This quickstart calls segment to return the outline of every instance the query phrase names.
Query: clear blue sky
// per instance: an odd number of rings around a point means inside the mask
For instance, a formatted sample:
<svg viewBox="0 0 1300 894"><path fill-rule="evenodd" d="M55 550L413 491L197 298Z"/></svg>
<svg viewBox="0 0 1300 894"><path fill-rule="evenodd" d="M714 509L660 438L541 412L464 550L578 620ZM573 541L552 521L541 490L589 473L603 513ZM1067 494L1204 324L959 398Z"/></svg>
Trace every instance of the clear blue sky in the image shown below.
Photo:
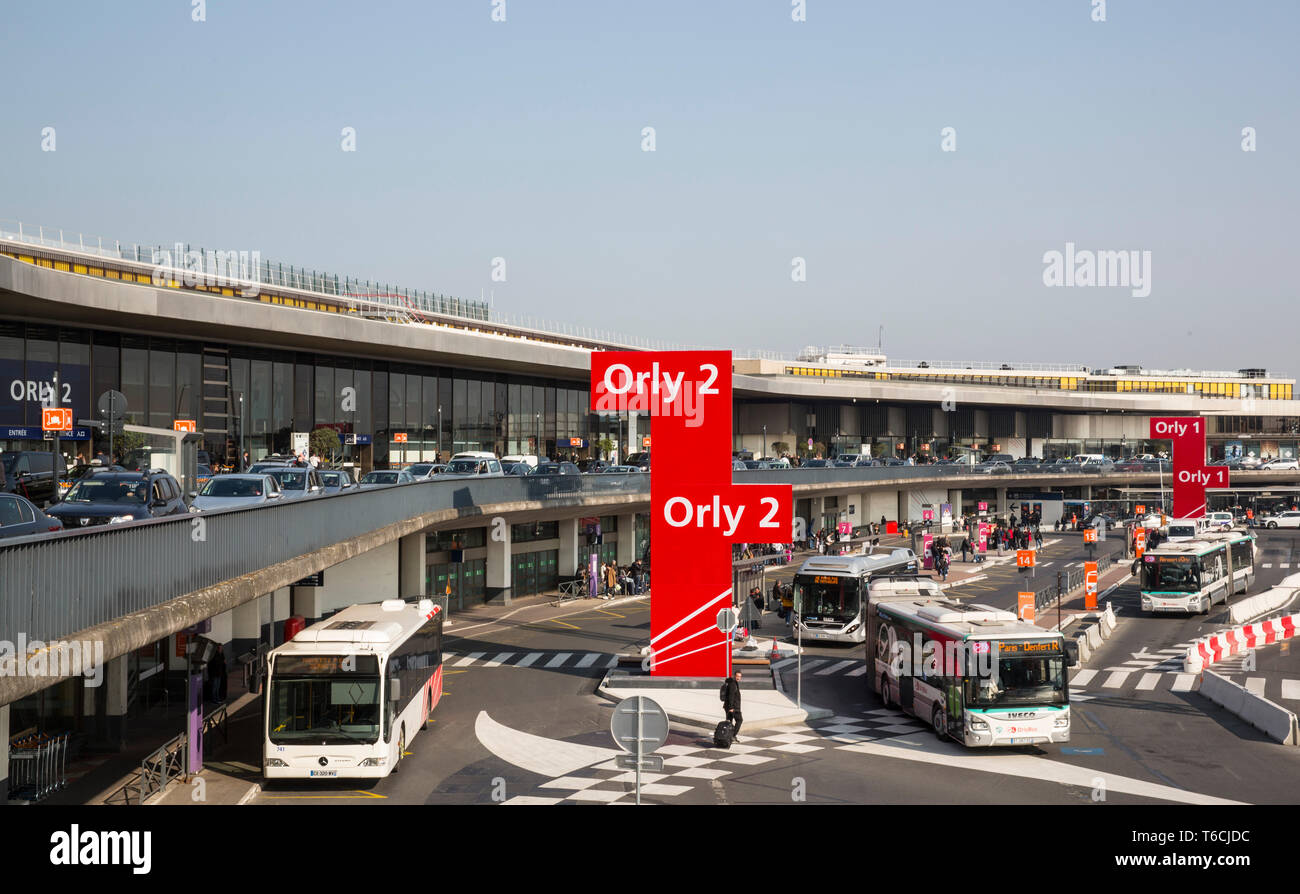
<svg viewBox="0 0 1300 894"><path fill-rule="evenodd" d="M468 297L492 289L497 309L674 341L795 351L806 344L874 344L883 324L886 352L901 358L1067 361L1226 368L1258 365L1300 375L1294 356L1300 75L1297 3L1108 0L1106 23L1092 22L1090 0L908 2L808 0L806 23L791 22L789 0L612 2L506 0L507 22L492 22L492 1L287 3L207 0L206 22L191 21L192 0L145 0L127 5L50 0L7 7L0 42L8 93L0 123L0 216L130 240L261 251L263 257ZM1152 252L1152 295L1137 300L1125 289L1046 289L1041 256L1069 241L1081 248ZM1258 152L1240 151L1244 126L1257 128ZM956 128L957 152L940 151L941 128ZM342 128L356 127L357 152L340 151ZM793 257L807 259L807 282L790 281ZM657 152L640 151L644 126L656 128ZM40 151L44 126L56 127L56 152ZM504 256L508 281L491 282L491 261Z"/></svg>

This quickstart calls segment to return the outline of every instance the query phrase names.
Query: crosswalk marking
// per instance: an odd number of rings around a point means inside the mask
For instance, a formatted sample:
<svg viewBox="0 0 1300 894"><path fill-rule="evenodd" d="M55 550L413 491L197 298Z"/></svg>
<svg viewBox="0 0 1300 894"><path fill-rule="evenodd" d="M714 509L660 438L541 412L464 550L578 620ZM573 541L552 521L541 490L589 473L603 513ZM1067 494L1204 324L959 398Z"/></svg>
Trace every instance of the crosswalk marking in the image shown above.
<svg viewBox="0 0 1300 894"><path fill-rule="evenodd" d="M619 659L619 655L613 655L610 659L605 666L607 669L617 666Z"/></svg>
<svg viewBox="0 0 1300 894"><path fill-rule="evenodd" d="M1290 700L1300 700L1300 680L1287 679L1282 681L1282 698Z"/></svg>
<svg viewBox="0 0 1300 894"><path fill-rule="evenodd" d="M600 656L600 653L589 653L580 660L576 666L580 668L590 667Z"/></svg>
<svg viewBox="0 0 1300 894"><path fill-rule="evenodd" d="M527 654L523 659L516 663L515 667L529 667L538 660L543 657L544 653L538 652Z"/></svg>
<svg viewBox="0 0 1300 894"><path fill-rule="evenodd" d="M1131 671L1125 670L1112 672L1103 685L1106 688L1121 688Z"/></svg>
<svg viewBox="0 0 1300 894"><path fill-rule="evenodd" d="M504 662L513 657L517 653L511 652L502 652L497 655L491 660L487 662L482 666L485 668L491 668L500 666Z"/></svg>
<svg viewBox="0 0 1300 894"><path fill-rule="evenodd" d="M487 653L481 652L473 652L451 666L456 667L461 667L470 665L482 657Z"/></svg>
<svg viewBox="0 0 1300 894"><path fill-rule="evenodd" d="M864 663L857 668L847 673L846 676L851 677L856 677L864 675L867 670L867 665Z"/></svg>
<svg viewBox="0 0 1300 894"><path fill-rule="evenodd" d="M548 668L560 667L573 653L565 652L556 655L544 666Z"/></svg>
<svg viewBox="0 0 1300 894"><path fill-rule="evenodd" d="M826 659L816 659L812 661L804 663L802 669L805 672L826 663Z"/></svg>
<svg viewBox="0 0 1300 894"><path fill-rule="evenodd" d="M1093 669L1083 669L1075 672L1072 676L1071 686L1084 686L1096 676L1097 671Z"/></svg>
<svg viewBox="0 0 1300 894"><path fill-rule="evenodd" d="M1245 688L1253 694L1263 697L1265 688L1266 678L1260 677L1252 677L1245 680Z"/></svg>
<svg viewBox="0 0 1300 894"><path fill-rule="evenodd" d="M1137 685L1137 690L1149 690L1154 689L1161 676L1159 673L1145 673Z"/></svg>
<svg viewBox="0 0 1300 894"><path fill-rule="evenodd" d="M1273 567L1272 563L1263 563L1262 562L1261 567L1265 569L1270 569Z"/></svg>
<svg viewBox="0 0 1300 894"><path fill-rule="evenodd" d="M1171 690L1175 692L1182 692L1191 691L1196 679L1196 675L1192 674L1180 674L1175 677Z"/></svg>
<svg viewBox="0 0 1300 894"><path fill-rule="evenodd" d="M838 672L856 663L856 660L846 660L829 666L817 671L817 675L826 675Z"/></svg>

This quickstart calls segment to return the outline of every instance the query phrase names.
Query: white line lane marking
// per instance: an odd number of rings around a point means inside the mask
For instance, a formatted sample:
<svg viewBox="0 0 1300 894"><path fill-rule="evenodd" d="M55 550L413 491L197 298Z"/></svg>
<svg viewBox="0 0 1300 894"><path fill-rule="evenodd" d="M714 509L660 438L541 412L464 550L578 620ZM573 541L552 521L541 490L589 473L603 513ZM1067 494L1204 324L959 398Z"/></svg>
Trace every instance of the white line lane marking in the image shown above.
<svg viewBox="0 0 1300 894"><path fill-rule="evenodd" d="M1290 679L1283 679L1281 682L1282 693L1281 698L1289 700L1300 700L1300 680Z"/></svg>
<svg viewBox="0 0 1300 894"><path fill-rule="evenodd" d="M516 663L515 667L529 667L543 656L544 653L536 652L527 655L522 659Z"/></svg>
<svg viewBox="0 0 1300 894"><path fill-rule="evenodd" d="M848 667L856 663L856 660L845 660L832 665L817 671L817 675L827 675L835 673Z"/></svg>
<svg viewBox="0 0 1300 894"><path fill-rule="evenodd" d="M1265 693L1266 678L1262 677L1251 677L1246 679L1245 684L1245 688L1253 694L1263 697Z"/></svg>
<svg viewBox="0 0 1300 894"><path fill-rule="evenodd" d="M1079 766L1029 755L981 753L973 756L966 748L937 740L929 732L843 746L838 751L892 758L939 765L943 768L994 773L1044 781L1089 790L1096 786L1096 767ZM1168 801L1198 804L1229 804L1242 803L1108 773L1104 777L1108 790Z"/></svg>
<svg viewBox="0 0 1300 894"><path fill-rule="evenodd" d="M1157 673L1147 673L1143 675L1136 688L1139 690L1153 690L1162 675Z"/></svg>
<svg viewBox="0 0 1300 894"><path fill-rule="evenodd" d="M601 653L588 653L577 663L576 667L581 668L585 668L590 666L599 658Z"/></svg>
<svg viewBox="0 0 1300 894"><path fill-rule="evenodd" d="M514 656L517 653L511 652L498 653L494 658L483 665L484 668L488 668L497 667Z"/></svg>
<svg viewBox="0 0 1300 894"><path fill-rule="evenodd" d="M1102 685L1106 688L1121 688L1126 680L1130 675L1131 671L1114 671Z"/></svg>
<svg viewBox="0 0 1300 894"><path fill-rule="evenodd" d="M1179 692L1191 691L1195 681L1196 675L1192 674L1177 674L1170 691Z"/></svg>
<svg viewBox="0 0 1300 894"><path fill-rule="evenodd" d="M571 657L573 653L566 652L555 655L545 666L547 668L552 668L562 666L567 659Z"/></svg>
<svg viewBox="0 0 1300 894"><path fill-rule="evenodd" d="M1084 669L1076 672L1071 675L1070 686L1084 686L1096 676L1097 671L1093 669Z"/></svg>
<svg viewBox="0 0 1300 894"><path fill-rule="evenodd" d="M487 653L483 652L474 652L452 665L454 667L459 667L471 665L477 660L483 657Z"/></svg>
<svg viewBox="0 0 1300 894"><path fill-rule="evenodd" d="M856 677L864 675L867 670L867 666L864 662L862 665L846 674L847 677Z"/></svg>
<svg viewBox="0 0 1300 894"><path fill-rule="evenodd" d="M618 665L619 661L619 655L616 654L611 656L609 660L604 667L608 668L612 668Z"/></svg>

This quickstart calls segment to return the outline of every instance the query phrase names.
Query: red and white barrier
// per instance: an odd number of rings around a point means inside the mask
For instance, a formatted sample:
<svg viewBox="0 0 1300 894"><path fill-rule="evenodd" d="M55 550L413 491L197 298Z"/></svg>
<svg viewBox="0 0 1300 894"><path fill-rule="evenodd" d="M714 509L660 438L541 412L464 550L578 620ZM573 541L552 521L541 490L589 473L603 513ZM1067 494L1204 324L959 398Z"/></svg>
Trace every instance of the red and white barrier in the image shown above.
<svg viewBox="0 0 1300 894"><path fill-rule="evenodd" d="M1184 660L1184 671L1188 673L1199 673L1212 664L1230 656L1294 637L1300 622L1300 613L1237 627L1203 638L1190 646Z"/></svg>

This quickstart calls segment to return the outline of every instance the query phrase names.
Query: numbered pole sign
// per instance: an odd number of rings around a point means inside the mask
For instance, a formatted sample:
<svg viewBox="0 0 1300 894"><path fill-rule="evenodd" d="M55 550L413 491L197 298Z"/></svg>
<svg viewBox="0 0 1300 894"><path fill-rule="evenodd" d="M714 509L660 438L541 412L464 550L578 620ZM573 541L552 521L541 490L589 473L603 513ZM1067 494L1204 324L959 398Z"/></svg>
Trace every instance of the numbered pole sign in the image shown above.
<svg viewBox="0 0 1300 894"><path fill-rule="evenodd" d="M1027 549L1016 550L1016 562L1018 568L1032 568L1036 566L1035 555L1035 551Z"/></svg>
<svg viewBox="0 0 1300 894"><path fill-rule="evenodd" d="M1098 563L1094 561L1088 561L1084 563L1085 575L1085 610L1095 610L1097 606Z"/></svg>

